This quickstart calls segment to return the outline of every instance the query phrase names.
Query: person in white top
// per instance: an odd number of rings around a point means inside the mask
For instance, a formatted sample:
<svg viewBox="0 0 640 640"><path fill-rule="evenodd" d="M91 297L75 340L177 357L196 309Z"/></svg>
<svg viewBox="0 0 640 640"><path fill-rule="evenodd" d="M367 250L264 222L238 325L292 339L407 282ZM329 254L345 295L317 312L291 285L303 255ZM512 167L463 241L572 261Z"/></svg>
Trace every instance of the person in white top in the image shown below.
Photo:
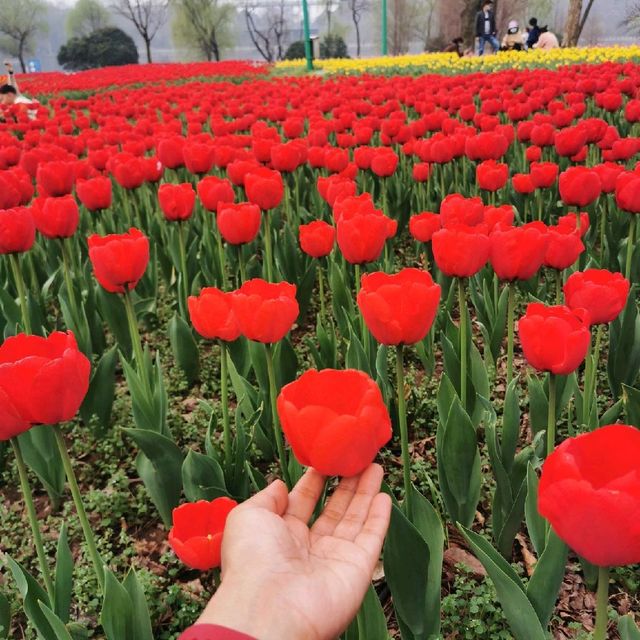
<svg viewBox="0 0 640 640"><path fill-rule="evenodd" d="M10 62L6 61L5 60L4 65L7 71L7 83L0 86L0 104L7 106L11 106L14 104L32 104L34 101L22 95L16 82L13 66Z"/></svg>

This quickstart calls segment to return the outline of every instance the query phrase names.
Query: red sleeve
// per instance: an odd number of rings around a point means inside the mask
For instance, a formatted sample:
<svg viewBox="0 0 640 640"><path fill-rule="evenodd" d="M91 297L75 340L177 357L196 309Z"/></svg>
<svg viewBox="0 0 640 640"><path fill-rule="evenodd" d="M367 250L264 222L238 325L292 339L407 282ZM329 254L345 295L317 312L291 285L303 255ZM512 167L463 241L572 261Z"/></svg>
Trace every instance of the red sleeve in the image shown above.
<svg viewBox="0 0 640 640"><path fill-rule="evenodd" d="M177 640L258 640L250 636L218 625L201 624L190 627Z"/></svg>

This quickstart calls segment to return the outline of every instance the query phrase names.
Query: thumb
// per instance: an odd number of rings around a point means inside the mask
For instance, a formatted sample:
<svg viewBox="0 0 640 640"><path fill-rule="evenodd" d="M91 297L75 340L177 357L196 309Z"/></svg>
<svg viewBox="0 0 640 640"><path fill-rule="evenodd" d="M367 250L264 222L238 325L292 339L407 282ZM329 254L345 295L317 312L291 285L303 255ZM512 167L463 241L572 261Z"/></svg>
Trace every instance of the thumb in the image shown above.
<svg viewBox="0 0 640 640"><path fill-rule="evenodd" d="M283 515L289 503L287 486L280 480L276 480L264 489L243 503L238 509L246 510L249 509L264 509L278 515Z"/></svg>

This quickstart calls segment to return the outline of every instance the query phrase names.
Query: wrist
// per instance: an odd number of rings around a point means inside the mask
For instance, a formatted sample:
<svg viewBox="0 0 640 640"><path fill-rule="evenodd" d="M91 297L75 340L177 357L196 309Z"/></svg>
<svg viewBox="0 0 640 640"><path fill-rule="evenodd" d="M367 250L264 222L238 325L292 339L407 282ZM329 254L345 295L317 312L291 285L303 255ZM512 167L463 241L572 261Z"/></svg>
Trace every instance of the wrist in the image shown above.
<svg viewBox="0 0 640 640"><path fill-rule="evenodd" d="M274 590L264 587L274 580L249 579L226 576L200 618L197 624L212 624L226 627L260 640L313 640L314 635L308 631L306 624L297 618L295 613L280 599L274 599L271 594Z"/></svg>

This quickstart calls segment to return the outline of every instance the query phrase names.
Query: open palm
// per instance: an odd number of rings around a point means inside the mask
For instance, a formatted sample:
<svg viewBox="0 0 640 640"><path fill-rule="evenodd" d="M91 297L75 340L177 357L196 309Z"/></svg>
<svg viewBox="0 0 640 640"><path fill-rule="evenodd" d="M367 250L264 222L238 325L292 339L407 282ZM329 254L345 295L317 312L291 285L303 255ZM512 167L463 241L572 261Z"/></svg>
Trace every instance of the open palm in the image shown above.
<svg viewBox="0 0 640 640"><path fill-rule="evenodd" d="M383 470L377 465L372 465L360 476L342 480L319 517L309 529L308 523L325 486L325 477L310 469L288 495L283 483L277 481L232 512L226 526L222 553L223 577L219 603L214 599L201 621L227 625L265 640L272 638L318 640L334 638L342 632L356 614L370 581L379 556L389 521L390 498L379 492ZM232 591L235 595L235 612L228 613ZM237 622L237 611L242 609L245 620Z"/></svg>

